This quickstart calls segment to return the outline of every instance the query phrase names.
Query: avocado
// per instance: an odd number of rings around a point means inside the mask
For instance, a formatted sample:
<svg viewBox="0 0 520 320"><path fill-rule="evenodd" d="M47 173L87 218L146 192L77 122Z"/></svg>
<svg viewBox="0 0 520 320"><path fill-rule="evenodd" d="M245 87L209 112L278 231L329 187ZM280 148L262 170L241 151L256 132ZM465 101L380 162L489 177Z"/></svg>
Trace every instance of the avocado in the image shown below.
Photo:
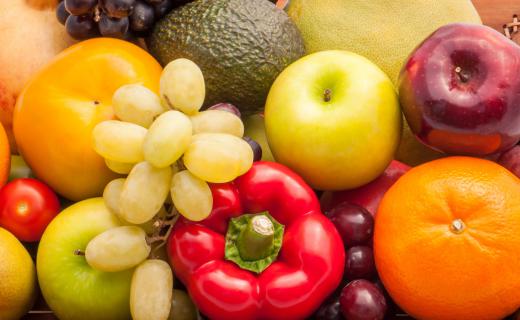
<svg viewBox="0 0 520 320"><path fill-rule="evenodd" d="M305 54L305 50L302 38L297 28L284 11L279 9L268 0L196 0L172 11L157 23L147 41L149 51L163 66L176 58L187 58L197 63L203 72L206 84L206 92L205 107L222 102L229 102L235 104L243 114L247 115L262 111L270 87L278 75L285 67Z"/></svg>

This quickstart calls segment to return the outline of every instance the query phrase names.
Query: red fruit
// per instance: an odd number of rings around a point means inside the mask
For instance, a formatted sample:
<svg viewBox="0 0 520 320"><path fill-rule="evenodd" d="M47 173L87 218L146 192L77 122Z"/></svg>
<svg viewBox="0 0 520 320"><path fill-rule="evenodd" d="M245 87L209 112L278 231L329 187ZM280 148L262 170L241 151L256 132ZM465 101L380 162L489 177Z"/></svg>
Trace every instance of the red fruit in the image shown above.
<svg viewBox="0 0 520 320"><path fill-rule="evenodd" d="M0 189L0 226L10 231L20 240L29 242L41 240L40 239L45 229L50 222L60 211L60 205L59 200L55 193L45 184L35 179L27 178L22 178L13 180Z"/></svg>
<svg viewBox="0 0 520 320"><path fill-rule="evenodd" d="M370 213L362 207L344 202L330 211L327 215L331 221L332 221L342 238L344 246L347 248L353 246L368 244L373 236L374 223L374 219Z"/></svg>
<svg viewBox="0 0 520 320"><path fill-rule="evenodd" d="M376 275L376 271L373 253L372 248L367 246L356 246L347 250L346 255L346 260L344 278L351 280L362 279L373 279Z"/></svg>
<svg viewBox="0 0 520 320"><path fill-rule="evenodd" d="M438 29L413 51L400 74L399 83L399 96L404 115L413 133L425 144L437 150L452 154L483 156L506 150L514 146L520 139L520 72L520 47L492 28L483 25L458 23L446 25Z"/></svg>
<svg viewBox="0 0 520 320"><path fill-rule="evenodd" d="M380 202L383 196L390 187L405 173L411 168L409 166L398 161L393 160L384 172L375 180L364 186L355 189L333 192L324 192L320 200L323 212L328 212L342 202L349 202L363 207L369 211L373 216L376 213Z"/></svg>
<svg viewBox="0 0 520 320"><path fill-rule="evenodd" d="M499 157L497 161L498 163L506 168L516 175L516 176L520 178L520 146L517 145L511 149L505 152Z"/></svg>
<svg viewBox="0 0 520 320"><path fill-rule="evenodd" d="M340 304L342 313L345 318L349 320L380 320L384 319L387 307L385 298L382 292L372 283L366 280L356 280L351 282L346 286L343 289L340 296Z"/></svg>

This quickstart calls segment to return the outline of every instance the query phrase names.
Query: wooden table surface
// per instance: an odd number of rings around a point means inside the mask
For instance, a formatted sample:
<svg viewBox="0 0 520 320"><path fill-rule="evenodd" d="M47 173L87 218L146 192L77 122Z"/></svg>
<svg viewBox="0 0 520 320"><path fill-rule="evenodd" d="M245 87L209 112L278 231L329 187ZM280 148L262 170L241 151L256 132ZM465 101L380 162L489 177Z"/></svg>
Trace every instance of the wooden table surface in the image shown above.
<svg viewBox="0 0 520 320"><path fill-rule="evenodd" d="M503 32L503 25L512 21L513 14L518 14L520 17L520 0L473 0L473 2L482 19L484 24L488 25L496 29L501 32ZM518 43L520 43L520 33L514 36L513 39Z"/></svg>
<svg viewBox="0 0 520 320"><path fill-rule="evenodd" d="M503 31L503 25L512 21L513 14L518 14L520 17L520 0L472 0L483 21L483 23L496 29L502 33ZM27 320L55 320L56 318L46 312L48 311L33 312L22 319ZM38 310L45 309L40 300L34 308ZM520 44L520 32L513 39ZM460 0L452 0L456 2Z"/></svg>

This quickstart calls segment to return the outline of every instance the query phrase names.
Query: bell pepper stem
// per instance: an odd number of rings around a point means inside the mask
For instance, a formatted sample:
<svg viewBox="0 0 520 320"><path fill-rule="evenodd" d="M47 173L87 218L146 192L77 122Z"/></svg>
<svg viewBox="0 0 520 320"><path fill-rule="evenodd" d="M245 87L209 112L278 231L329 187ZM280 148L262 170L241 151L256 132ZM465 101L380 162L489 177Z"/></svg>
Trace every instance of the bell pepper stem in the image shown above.
<svg viewBox="0 0 520 320"><path fill-rule="evenodd" d="M274 226L271 220L265 214L259 214L250 219L245 229L242 231L237 240L237 248L242 259L248 261L253 261L265 258L270 254L273 245L274 237Z"/></svg>

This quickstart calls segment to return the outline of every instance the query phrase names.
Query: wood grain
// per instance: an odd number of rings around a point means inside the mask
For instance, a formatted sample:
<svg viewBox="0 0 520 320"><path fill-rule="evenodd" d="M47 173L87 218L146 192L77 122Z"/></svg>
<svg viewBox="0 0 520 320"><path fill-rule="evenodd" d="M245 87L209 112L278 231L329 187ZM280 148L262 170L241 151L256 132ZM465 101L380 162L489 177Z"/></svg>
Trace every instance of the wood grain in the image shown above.
<svg viewBox="0 0 520 320"><path fill-rule="evenodd" d="M483 23L494 28L499 31L503 33L503 25L512 21L513 14L516 14L520 16L520 0L472 0L482 19ZM520 43L520 33L517 33L513 39L518 43Z"/></svg>

